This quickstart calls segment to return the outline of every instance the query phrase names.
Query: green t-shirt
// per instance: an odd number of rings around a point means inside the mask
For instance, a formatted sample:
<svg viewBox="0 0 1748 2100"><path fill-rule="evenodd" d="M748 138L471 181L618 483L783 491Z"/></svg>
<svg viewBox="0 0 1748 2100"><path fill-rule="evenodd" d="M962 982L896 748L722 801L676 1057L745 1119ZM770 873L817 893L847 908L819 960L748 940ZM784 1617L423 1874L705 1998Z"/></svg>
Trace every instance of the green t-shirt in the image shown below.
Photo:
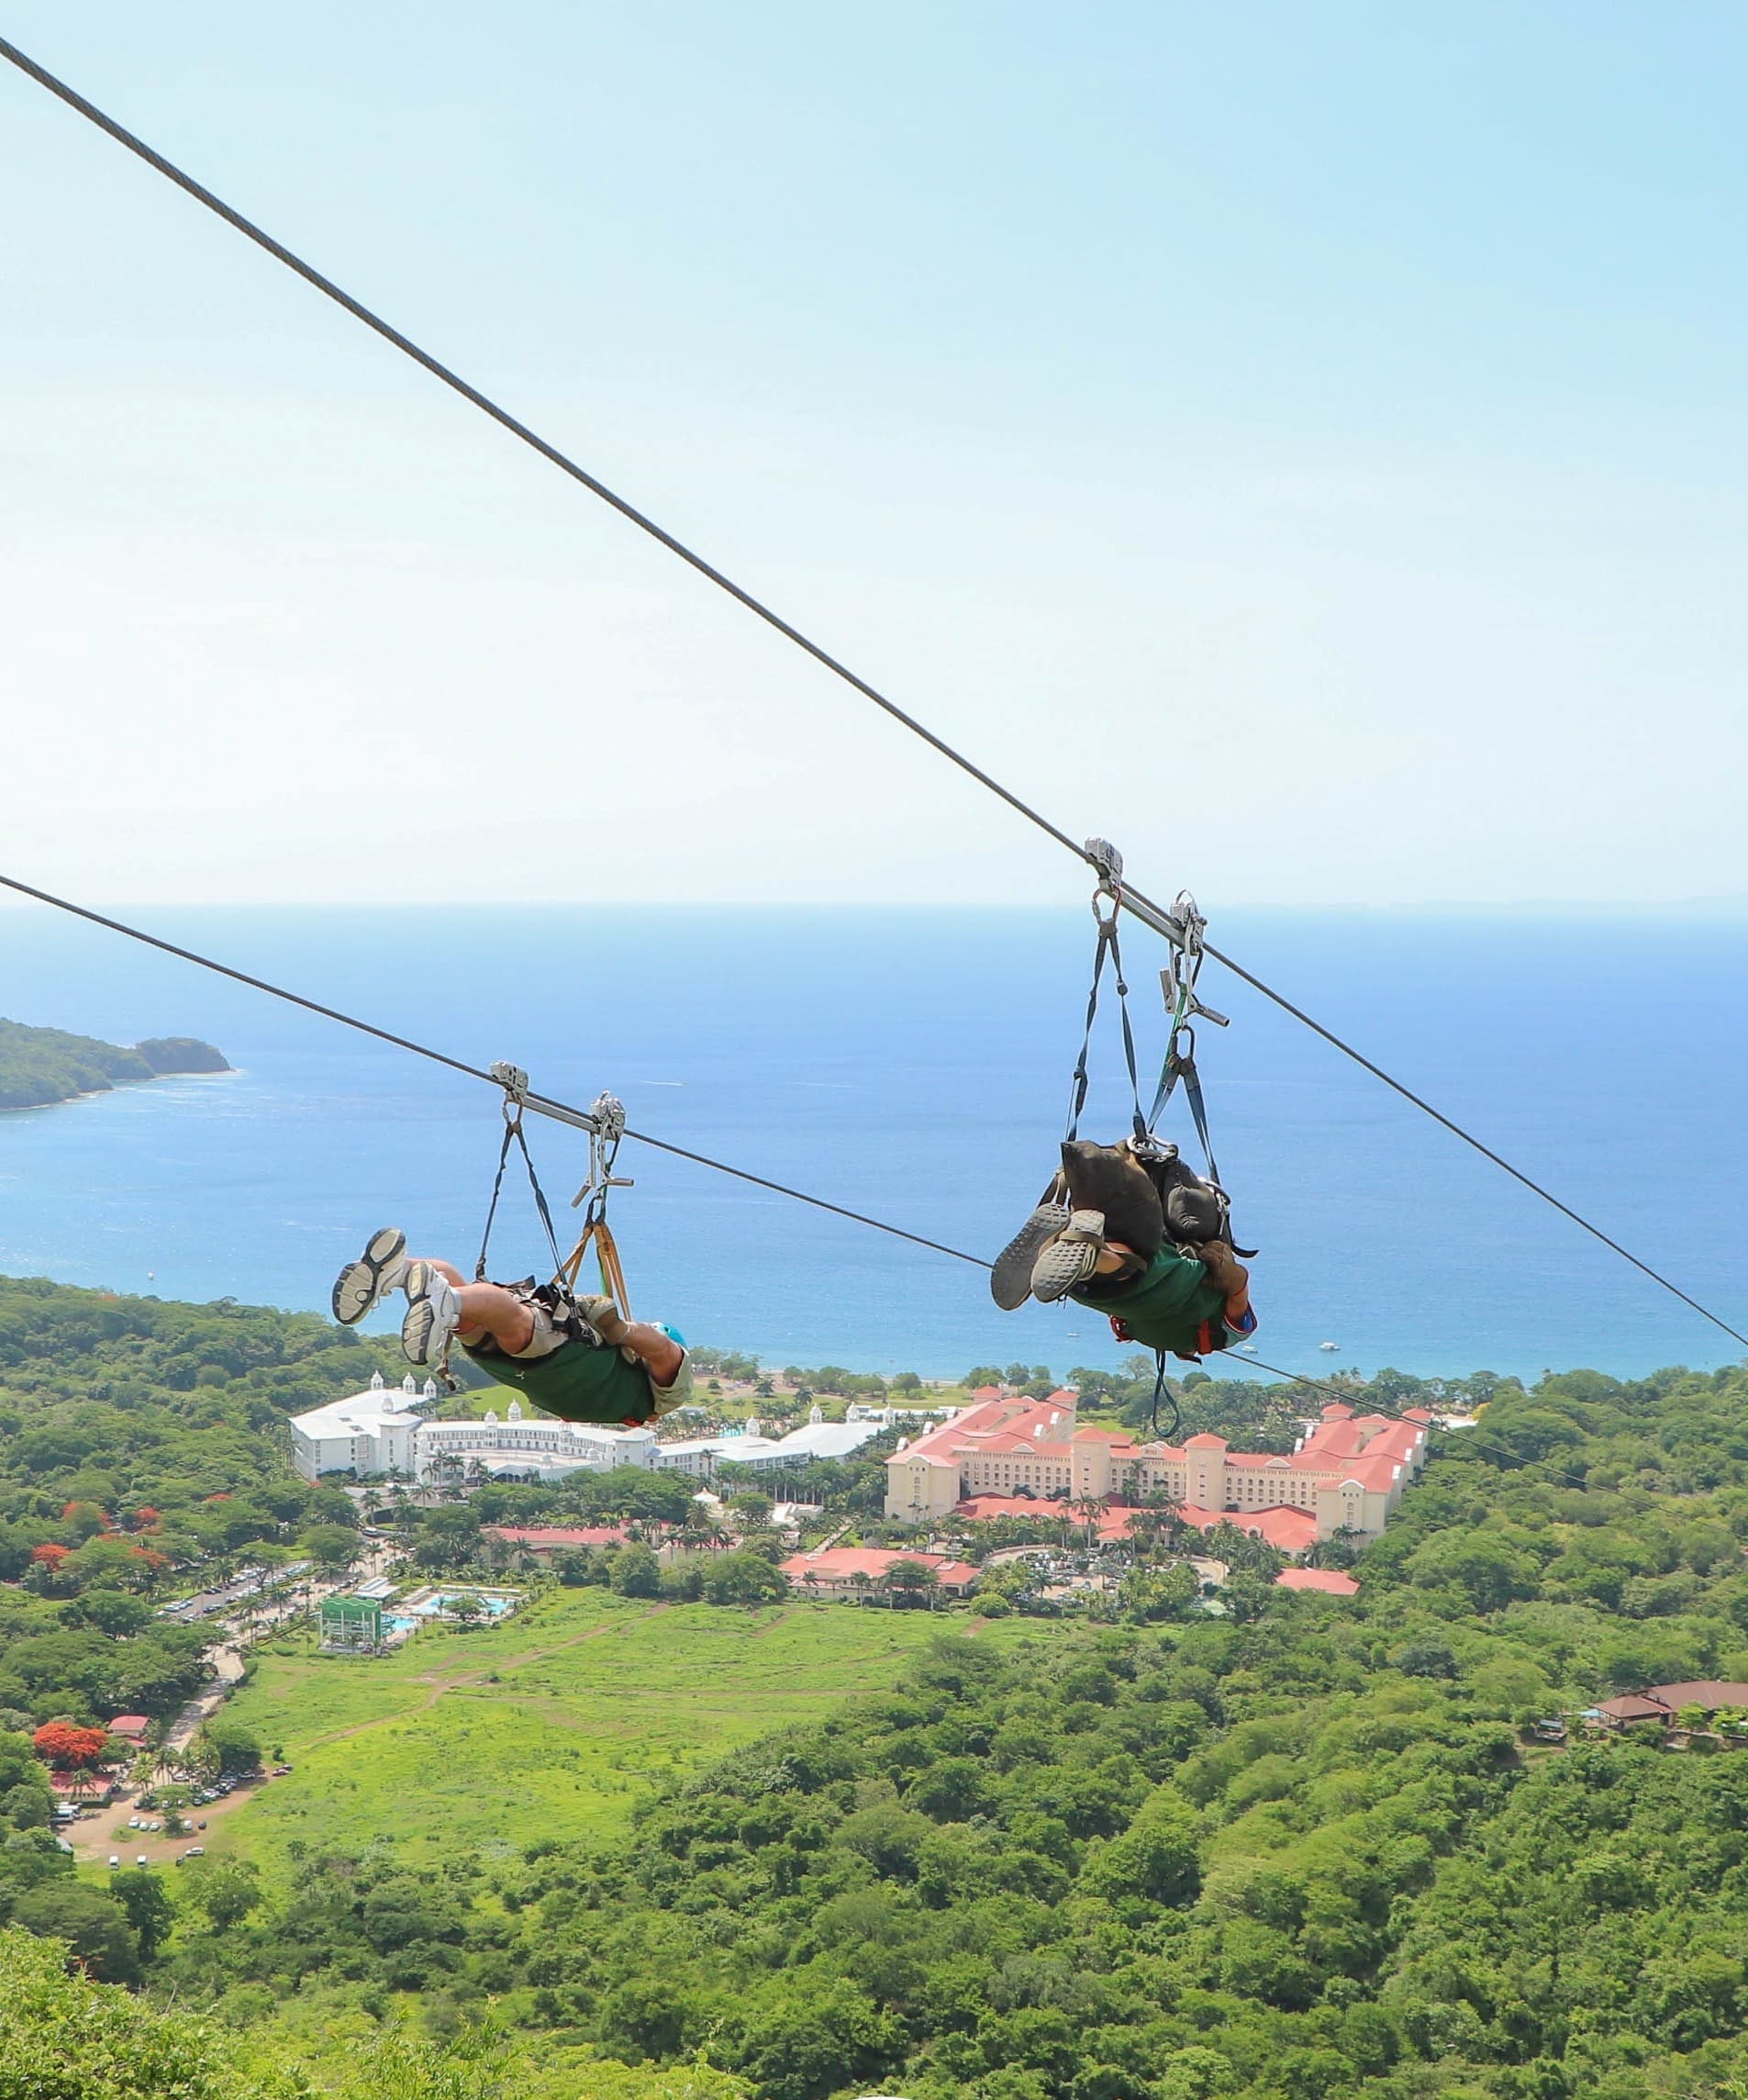
<svg viewBox="0 0 1748 2100"><path fill-rule="evenodd" d="M646 1423L654 1414L654 1395L647 1370L640 1361L627 1362L618 1348L569 1340L545 1356L526 1360L504 1354L488 1342L463 1347L463 1353L494 1381L518 1391L541 1410L567 1421L609 1425Z"/></svg>
<svg viewBox="0 0 1748 2100"><path fill-rule="evenodd" d="M1136 1342L1146 1347L1183 1355L1200 1355L1206 1346L1223 1346L1226 1293L1209 1281L1203 1264L1163 1245L1144 1271L1130 1277L1096 1279L1068 1294L1078 1303L1122 1320ZM1205 1324L1210 1333L1208 1343L1202 1338Z"/></svg>

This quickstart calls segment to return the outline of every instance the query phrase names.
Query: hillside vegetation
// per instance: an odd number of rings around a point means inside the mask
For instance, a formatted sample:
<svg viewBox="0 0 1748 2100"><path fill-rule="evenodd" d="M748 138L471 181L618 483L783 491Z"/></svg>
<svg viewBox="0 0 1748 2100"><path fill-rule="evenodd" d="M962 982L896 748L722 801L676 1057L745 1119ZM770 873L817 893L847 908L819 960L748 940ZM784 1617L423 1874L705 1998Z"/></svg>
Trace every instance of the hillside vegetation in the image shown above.
<svg viewBox="0 0 1748 2100"><path fill-rule="evenodd" d="M236 1726L280 1746L295 1768L225 1826L223 1843L263 1863L274 1886L288 1885L310 1853L391 1858L398 1869L422 1871L474 1849L503 1863L531 1843L621 1834L650 1793L699 1770L783 1720L821 1719L860 1691L885 1689L933 1635L927 1613L852 1611L803 1603L754 1613L621 1596L596 1588L557 1590L510 1620L460 1634L434 1630L369 1665L340 1665L289 1641L267 1648L251 1681L226 1707Z"/></svg>
<svg viewBox="0 0 1748 2100"><path fill-rule="evenodd" d="M422 1639L384 1665L267 1653L230 1714L295 1737L297 1770L238 1814L185 1872L80 1875L50 1836L31 1726L171 1709L199 1667L187 1633L155 1618L153 1598L245 1556L343 1555L351 1504L290 1474L277 1431L282 1413L362 1385L387 1350L312 1318L5 1283L0 1317L0 1919L30 1928L0 1936L0 2094L386 2094L406 2100L835 2100L877 2089L925 2100L1738 2100L1748 2078L1748 1760L1728 1734L1591 1736L1575 1716L1608 1692L1704 1677L1748 1680L1748 1372L1668 1373L1627 1385L1585 1371L1496 1391L1479 1430L1452 1436L1385 1536L1359 1554L1356 1600L1231 1584L1225 1617L1113 1601L1107 1622L954 1619L816 1604L670 1606L645 1587L554 1591L518 1624ZM417 1555L473 1551L473 1508L407 1514ZM1553 1712L1574 1717L1567 1746L1542 1745L1526 1724ZM58 1939L96 1977L134 1983L134 1997L62 1973Z"/></svg>
<svg viewBox="0 0 1748 2100"><path fill-rule="evenodd" d="M507 1861L477 1851L411 1876L384 1849L334 1855L311 1843L292 1892L223 1935L191 1928L162 1959L184 1993L221 1986L234 2014L312 1994L384 2011L417 1993L440 2026L490 2002L518 2029L567 2036L632 2062L717 2064L766 2100L811 2100L876 2088L930 2100L1417 2100L1432 2095L1735 2095L1748 2061L1748 1756L1612 1738L1531 1749L1520 1724L1624 1686L1718 1674L1747 1679L1748 1378L1739 1371L1627 1385L1580 1373L1495 1404L1479 1443L1438 1461L1388 1536L1363 1555L1358 1602L1264 1592L1250 1618L1175 1626L1014 1626L940 1640L891 1692L851 1702L815 1726L781 1730L658 1798L622 1841L536 1841Z"/></svg>
<svg viewBox="0 0 1748 2100"><path fill-rule="evenodd" d="M106 1091L117 1085L176 1074L225 1072L231 1068L222 1053L210 1044L194 1038L150 1039L128 1047L72 1033L0 1019L0 1111L54 1104L88 1093Z"/></svg>

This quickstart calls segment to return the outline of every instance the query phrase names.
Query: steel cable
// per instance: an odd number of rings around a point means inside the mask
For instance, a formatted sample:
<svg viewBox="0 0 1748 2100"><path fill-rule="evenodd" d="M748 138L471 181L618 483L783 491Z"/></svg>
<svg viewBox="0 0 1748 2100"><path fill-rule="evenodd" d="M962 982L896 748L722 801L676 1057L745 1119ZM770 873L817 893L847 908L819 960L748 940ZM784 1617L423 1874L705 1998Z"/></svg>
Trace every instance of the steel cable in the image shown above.
<svg viewBox="0 0 1748 2100"><path fill-rule="evenodd" d="M0 56L607 505L1085 863L1099 866L1084 844L760 599L518 419L8 40L0 37ZM1367 1056L1220 950L1205 944L1208 955L1662 1288L1746 1348L1748 1337ZM1173 913L1126 885L1125 899L1149 914L1154 930L1171 938ZM761 1178L704 1161L762 1186ZM810 1197L799 1198L825 1209L839 1208ZM698 1156L645 1139L683 1156Z"/></svg>
<svg viewBox="0 0 1748 2100"><path fill-rule="evenodd" d="M351 1014L14 877L0 873L0 886L62 911L489 1085L501 1093L502 1086L491 1072ZM628 1126L625 1135L645 1145L987 1270L992 1264L978 1257ZM549 1097L529 1092L521 1101L526 1110L585 1131L596 1127L587 1112Z"/></svg>

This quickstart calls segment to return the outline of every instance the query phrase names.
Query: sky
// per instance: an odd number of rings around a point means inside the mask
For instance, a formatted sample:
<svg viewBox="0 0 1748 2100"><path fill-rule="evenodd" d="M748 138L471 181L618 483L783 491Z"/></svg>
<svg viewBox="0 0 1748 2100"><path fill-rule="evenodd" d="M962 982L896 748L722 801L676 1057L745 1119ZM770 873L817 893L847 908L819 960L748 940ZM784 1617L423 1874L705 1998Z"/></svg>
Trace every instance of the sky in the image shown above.
<svg viewBox="0 0 1748 2100"><path fill-rule="evenodd" d="M1280 906L1740 901L1748 499L1741 97L1748 19L1736 6L1270 4L638 5L306 0L297 9L12 0L5 33L688 540L1061 824L1116 839L1152 894ZM1075 864L859 698L8 67L0 67L1 866L44 887L115 903L740 899L1065 901L1086 888Z"/></svg>

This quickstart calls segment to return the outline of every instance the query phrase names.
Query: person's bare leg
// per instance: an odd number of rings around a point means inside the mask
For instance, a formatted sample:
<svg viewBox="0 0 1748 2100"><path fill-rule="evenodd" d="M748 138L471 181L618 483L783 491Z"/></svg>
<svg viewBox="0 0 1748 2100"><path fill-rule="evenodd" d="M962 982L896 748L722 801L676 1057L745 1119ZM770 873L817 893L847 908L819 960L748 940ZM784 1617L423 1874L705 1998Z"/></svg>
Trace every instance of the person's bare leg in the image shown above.
<svg viewBox="0 0 1748 2100"><path fill-rule="evenodd" d="M584 1301L584 1308L591 1324L608 1346L630 1347L658 1387L671 1387L685 1362L685 1350L662 1330L648 1323L625 1321L612 1300L599 1297Z"/></svg>
<svg viewBox="0 0 1748 2100"><path fill-rule="evenodd" d="M529 1304L500 1285L467 1280L456 1266L436 1257L420 1257L453 1288L460 1306L461 1324L457 1337L465 1346L486 1335L507 1354L517 1354L527 1347L535 1331L534 1315Z"/></svg>

